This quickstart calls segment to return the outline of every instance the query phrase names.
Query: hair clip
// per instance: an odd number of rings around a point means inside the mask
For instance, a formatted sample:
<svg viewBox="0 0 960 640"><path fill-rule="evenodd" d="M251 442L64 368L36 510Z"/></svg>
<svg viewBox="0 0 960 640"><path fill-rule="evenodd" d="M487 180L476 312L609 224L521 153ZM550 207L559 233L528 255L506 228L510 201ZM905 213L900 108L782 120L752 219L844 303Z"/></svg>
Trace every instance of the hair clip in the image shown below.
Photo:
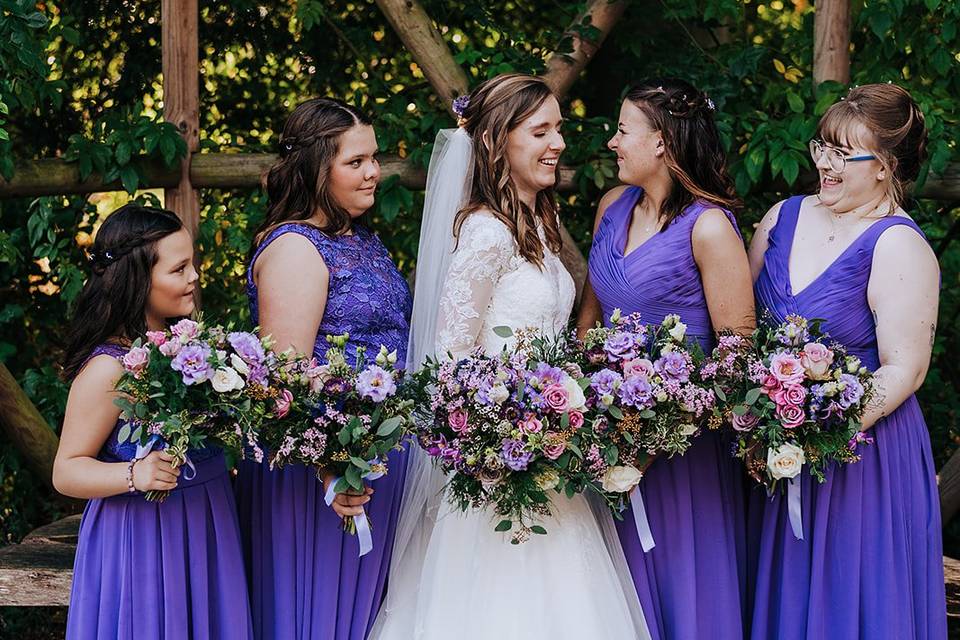
<svg viewBox="0 0 960 640"><path fill-rule="evenodd" d="M470 99L470 95L461 95L454 100L452 106L452 110L457 117L457 123L458 127L463 127L466 123L466 119L464 115L469 105Z"/></svg>
<svg viewBox="0 0 960 640"><path fill-rule="evenodd" d="M292 136L281 140L281 149L289 153L293 150L297 142L296 137Z"/></svg>
<svg viewBox="0 0 960 640"><path fill-rule="evenodd" d="M710 111L715 111L716 109L715 104L710 97L705 97L706 105Z"/></svg>

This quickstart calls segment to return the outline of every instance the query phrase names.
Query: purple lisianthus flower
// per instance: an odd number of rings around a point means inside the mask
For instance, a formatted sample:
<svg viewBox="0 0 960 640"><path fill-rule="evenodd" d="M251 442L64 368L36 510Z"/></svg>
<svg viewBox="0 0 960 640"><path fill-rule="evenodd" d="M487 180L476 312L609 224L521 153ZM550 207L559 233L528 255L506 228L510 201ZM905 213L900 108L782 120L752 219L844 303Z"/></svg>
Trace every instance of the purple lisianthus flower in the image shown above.
<svg viewBox="0 0 960 640"><path fill-rule="evenodd" d="M614 395L623 380L622 376L618 373L609 369L603 369L591 375L591 388L596 392L598 396Z"/></svg>
<svg viewBox="0 0 960 640"><path fill-rule="evenodd" d="M338 377L332 377L324 383L324 391L329 394L336 395L346 393L350 387L345 379Z"/></svg>
<svg viewBox="0 0 960 640"><path fill-rule="evenodd" d="M213 377L214 370L207 361L211 354L210 348L204 344L188 344L181 349L171 363L171 368L181 373L184 384L189 385L201 383Z"/></svg>
<svg viewBox="0 0 960 640"><path fill-rule="evenodd" d="M644 376L635 376L626 379L619 389L619 395L623 404L642 409L649 408L654 404L652 386Z"/></svg>
<svg viewBox="0 0 960 640"><path fill-rule="evenodd" d="M376 365L371 365L359 374L357 381L357 390L360 395L371 399L377 402L381 402L396 392L396 384L391 374L381 367Z"/></svg>
<svg viewBox="0 0 960 640"><path fill-rule="evenodd" d="M552 384L558 383L563 379L564 375L561 369L542 362L540 362L532 372L527 377L527 383L536 389L541 390Z"/></svg>
<svg viewBox="0 0 960 640"><path fill-rule="evenodd" d="M856 450L859 444L863 443L864 444L869 445L874 443L874 439L864 432L858 430L848 442L848 449L852 452Z"/></svg>
<svg viewBox="0 0 960 640"><path fill-rule="evenodd" d="M857 377L851 374L841 374L839 382L843 383L844 387L840 394L838 401L841 407L845 410L851 406L859 402L864 393L864 389Z"/></svg>
<svg viewBox="0 0 960 640"><path fill-rule="evenodd" d="M248 364L259 364L265 359L265 353L260 341L254 334L247 332L233 332L228 335L227 340L239 356Z"/></svg>
<svg viewBox="0 0 960 640"><path fill-rule="evenodd" d="M533 452L523 450L524 445L522 442L512 439L508 439L503 441L501 456L505 465L513 471L521 471L526 469L533 457Z"/></svg>
<svg viewBox="0 0 960 640"><path fill-rule="evenodd" d="M633 333L618 331L611 334L607 339L603 347L610 361L627 360L636 357L639 345Z"/></svg>
<svg viewBox="0 0 960 640"><path fill-rule="evenodd" d="M685 382L689 380L690 373L687 361L683 354L679 352L673 351L662 354L653 365L655 369L664 379Z"/></svg>

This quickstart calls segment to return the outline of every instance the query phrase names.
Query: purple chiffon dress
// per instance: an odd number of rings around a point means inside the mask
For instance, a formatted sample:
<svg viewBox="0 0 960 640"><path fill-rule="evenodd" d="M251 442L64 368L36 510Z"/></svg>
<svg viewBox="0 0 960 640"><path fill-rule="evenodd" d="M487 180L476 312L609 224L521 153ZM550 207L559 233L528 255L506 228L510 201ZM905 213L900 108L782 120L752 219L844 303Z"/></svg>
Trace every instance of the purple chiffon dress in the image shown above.
<svg viewBox="0 0 960 640"><path fill-rule="evenodd" d="M233 492L222 452L214 447L190 452L197 473L189 480L182 473L177 486L162 503L148 502L140 492L89 500L81 520L65 637L69 640L101 640L105 638L131 640L237 639L246 640L253 637L241 551L241 541ZM131 461L137 450L135 443L119 443L117 436L123 422L118 421L97 459L111 463ZM105 354L121 359L127 350L117 345L105 344L94 349L89 358Z"/></svg>
<svg viewBox="0 0 960 640"><path fill-rule="evenodd" d="M265 640L363 640L375 620L383 596L406 469L406 450L389 454L389 474L373 483L375 494L365 508L372 524L373 550L360 559L357 536L342 532L340 518L325 504L323 486L314 469L295 464L272 472L266 463L241 462L235 489L250 583L251 603L255 637ZM258 322L258 290L252 278L254 263L266 246L285 233L297 233L307 238L321 255L329 271L328 297L312 354L323 363L328 346L325 336L349 333L348 359L354 358L356 345L365 345L367 354L376 355L381 344L398 352L398 362L404 362L412 302L408 287L379 238L363 225L355 225L353 235L329 236L309 225L292 223L274 228L256 250L247 271L247 288L254 323ZM305 272L304 278L319 276Z"/></svg>
<svg viewBox="0 0 960 640"><path fill-rule="evenodd" d="M712 431L700 435L685 455L659 459L650 466L639 486L655 545L647 554L642 550L632 512L628 509L616 526L653 640L739 639L743 636L746 564L745 533L745 491L742 467L731 457L729 443ZM714 335L699 272L693 256L691 231L703 211L717 206L697 201L675 218L671 224L625 256L624 249L634 207L643 195L640 187L629 187L606 211L594 238L589 261L590 280L607 322L615 307L626 313L639 312L644 322L660 323L667 314L678 314L687 327L687 335L709 351L714 345ZM735 228L735 219L727 213Z"/></svg>
<svg viewBox="0 0 960 640"><path fill-rule="evenodd" d="M779 493L769 500L760 489L751 496L751 522L760 529L751 531L751 539L757 541L753 585L752 639L830 640L946 639L946 616L939 499L928 431L916 397L912 395L869 431L876 443L860 447L861 462L828 469L822 485L804 471L801 480L803 541L795 538L790 527L786 497ZM872 370L880 366L876 333L867 294L875 245L887 228L903 225L923 234L912 220L897 215L877 220L822 273L799 293L791 290L788 263L804 196L796 196L783 203L776 226L771 230L763 268L754 287L759 311L779 323L790 313L824 320L823 329Z"/></svg>

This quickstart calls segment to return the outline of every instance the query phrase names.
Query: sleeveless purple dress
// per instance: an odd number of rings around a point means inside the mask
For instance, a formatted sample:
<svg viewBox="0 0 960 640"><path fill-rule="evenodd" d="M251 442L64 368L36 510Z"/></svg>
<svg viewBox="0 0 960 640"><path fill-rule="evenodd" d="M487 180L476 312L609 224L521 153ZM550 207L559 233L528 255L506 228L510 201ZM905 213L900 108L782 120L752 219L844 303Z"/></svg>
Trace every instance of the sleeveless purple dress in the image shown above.
<svg viewBox="0 0 960 640"><path fill-rule="evenodd" d="M750 510L759 505L761 528L753 537L758 539L752 625L752 638L859 640L947 638L939 501L928 431L914 395L869 430L876 443L860 447L861 462L829 469L822 485L805 472L801 476L804 541L794 538L789 523L786 500L780 493L768 501L761 491L753 496ZM860 235L819 277L797 294L791 290L788 263L803 196L795 196L783 203L776 226L770 231L764 266L755 284L759 312L768 312L776 323L790 313L824 320L823 329L872 369L879 368L877 337L866 294L876 241L890 226L905 225L923 234L911 219L896 216L880 219Z"/></svg>
<svg viewBox="0 0 960 640"><path fill-rule="evenodd" d="M357 537L343 532L340 518L324 502L324 488L314 469L295 464L272 472L266 463L241 462L236 490L249 577L255 637L266 640L363 640L375 620L383 596L406 469L406 451L389 454L389 474L373 483L375 493L366 508L372 524L373 550L360 559ZM310 240L322 257L329 271L328 298L312 355L322 362L327 351L326 335L349 333L348 359L354 358L356 345L363 344L372 358L382 345L398 351L398 362L404 362L412 303L408 287L377 235L362 225L355 225L353 236L328 236L310 225L290 223L274 228L256 250L247 271L247 288L254 324L259 322L257 289L252 277L255 261L269 244L285 233L297 233Z"/></svg>
<svg viewBox="0 0 960 640"><path fill-rule="evenodd" d="M214 447L190 452L197 474L189 481L181 474L178 484L163 503L147 502L141 492L88 500L82 517L75 561L66 633L67 640L98 640L106 638L130 640L175 640L209 638L246 640L253 637L241 551L241 543L233 492L222 452ZM137 450L136 444L118 442L117 435L124 422L118 421L97 458L110 463L131 461ZM127 350L117 345L105 344L95 348L88 359L103 353L121 359Z"/></svg>
<svg viewBox="0 0 960 640"><path fill-rule="evenodd" d="M745 586L745 492L742 467L730 456L730 447L714 431L701 434L684 456L655 460L639 485L656 547L643 553L632 514L628 509L616 526L653 640L735 639L743 637L743 609ZM696 201L667 227L624 257L623 252L634 207L642 195L642 188L631 186L606 211L594 238L589 261L590 280L606 321L616 307L624 313L639 312L646 322L659 323L667 314L678 314L687 327L687 336L697 340L705 350L713 349L714 335L698 268L693 257L691 233L701 213L714 205Z"/></svg>

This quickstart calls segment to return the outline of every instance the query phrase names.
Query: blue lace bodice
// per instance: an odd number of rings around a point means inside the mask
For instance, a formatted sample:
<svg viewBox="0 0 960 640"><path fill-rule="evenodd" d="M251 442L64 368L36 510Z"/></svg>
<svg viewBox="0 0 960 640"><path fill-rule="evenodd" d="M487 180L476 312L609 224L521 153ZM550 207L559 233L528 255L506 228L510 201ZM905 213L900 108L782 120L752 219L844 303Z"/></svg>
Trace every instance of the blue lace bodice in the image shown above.
<svg viewBox="0 0 960 640"><path fill-rule="evenodd" d="M322 256L330 275L326 305L314 346L314 357L324 362L328 346L325 336L349 333L347 356L353 362L357 346L364 346L369 357L374 358L381 344L398 352L398 363L405 363L412 300L408 286L379 238L365 226L355 225L353 235L330 236L310 225L299 223L288 223L279 226L270 232L256 250L247 271L247 291L254 323L259 324L258 293L252 276L255 262L263 250L284 233L296 233L307 238Z"/></svg>

